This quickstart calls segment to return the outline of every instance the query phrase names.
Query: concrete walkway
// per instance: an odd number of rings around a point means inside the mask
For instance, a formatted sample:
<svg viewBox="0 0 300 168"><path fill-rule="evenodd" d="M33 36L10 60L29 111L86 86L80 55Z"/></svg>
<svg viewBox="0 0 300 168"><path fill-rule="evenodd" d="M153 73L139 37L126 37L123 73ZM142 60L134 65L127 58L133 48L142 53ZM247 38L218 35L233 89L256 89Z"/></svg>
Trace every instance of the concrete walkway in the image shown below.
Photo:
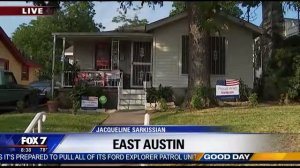
<svg viewBox="0 0 300 168"><path fill-rule="evenodd" d="M109 114L109 117L101 124L104 125L143 125L144 123L144 119L145 111L143 110L139 111L134 111L126 112L120 111L122 112L116 112ZM60 166L140 166L140 164L64 164Z"/></svg>

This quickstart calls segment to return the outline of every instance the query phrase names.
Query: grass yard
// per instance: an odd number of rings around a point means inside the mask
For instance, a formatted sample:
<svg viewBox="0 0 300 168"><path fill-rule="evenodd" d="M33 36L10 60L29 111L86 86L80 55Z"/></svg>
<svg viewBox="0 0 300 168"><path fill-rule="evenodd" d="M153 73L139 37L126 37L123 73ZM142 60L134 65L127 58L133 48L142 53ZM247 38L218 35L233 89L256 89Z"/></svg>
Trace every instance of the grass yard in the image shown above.
<svg viewBox="0 0 300 168"><path fill-rule="evenodd" d="M263 105L265 106L254 107L256 108L244 107L228 107L207 109L198 111L188 112L161 112L152 114L151 119L151 124L154 125L210 125L227 126L232 127L234 131L248 132L267 133L300 133L300 105L280 106L271 106Z"/></svg>
<svg viewBox="0 0 300 168"><path fill-rule="evenodd" d="M101 123L107 118L108 114L100 113L79 113L75 115L68 113L48 113L46 120L43 124L42 131L45 132L89 132L96 125ZM5 114L0 114L0 132L24 132L27 127L36 114L34 113L9 113Z"/></svg>
<svg viewBox="0 0 300 168"><path fill-rule="evenodd" d="M232 131L242 132L261 133L300 133L300 105L278 106L268 106L266 105L253 108L245 107L233 107L215 108L189 112L159 112L151 114L151 125L206 125L229 126ZM279 138L279 142L282 150L284 151L297 152L300 150L300 134L283 134L283 139ZM222 164L222 166L238 166L245 165L249 166L266 165L281 166L284 164ZM214 166L217 164L195 164L198 166ZM292 164L298 166L300 164ZM286 139L290 139L287 142Z"/></svg>

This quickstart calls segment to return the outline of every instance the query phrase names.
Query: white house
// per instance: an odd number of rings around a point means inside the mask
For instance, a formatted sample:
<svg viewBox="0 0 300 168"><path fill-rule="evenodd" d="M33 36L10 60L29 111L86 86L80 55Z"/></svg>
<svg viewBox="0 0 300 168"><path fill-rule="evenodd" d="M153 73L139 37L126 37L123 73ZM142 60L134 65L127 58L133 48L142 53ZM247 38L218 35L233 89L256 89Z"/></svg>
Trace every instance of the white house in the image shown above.
<svg viewBox="0 0 300 168"><path fill-rule="evenodd" d="M187 13L183 13L172 17L168 17L135 29L108 31L109 32L86 33L53 33L54 38L63 38L73 45L73 60L77 60L81 71L77 80L82 79L88 81L92 85L102 87L108 91L117 95L117 101L115 105L124 110L124 106L140 108L144 108L143 82L146 81L154 87L158 87L161 83L164 86L170 86L174 89L176 96L184 96L188 83L188 76L187 72L188 66L188 22ZM221 79L242 79L249 87L253 87L254 76L253 61L254 49L253 51L254 40L261 32L260 28L241 19L223 14L219 14L216 20L222 28L220 32L211 34L211 41L210 45L211 57L210 65L211 69L211 86L215 86L216 80ZM69 87L74 85L74 81L70 80L70 73L67 69L62 75L62 87ZM143 101L136 101L141 98ZM131 95L140 95L135 97ZM123 94L128 94L127 97Z"/></svg>

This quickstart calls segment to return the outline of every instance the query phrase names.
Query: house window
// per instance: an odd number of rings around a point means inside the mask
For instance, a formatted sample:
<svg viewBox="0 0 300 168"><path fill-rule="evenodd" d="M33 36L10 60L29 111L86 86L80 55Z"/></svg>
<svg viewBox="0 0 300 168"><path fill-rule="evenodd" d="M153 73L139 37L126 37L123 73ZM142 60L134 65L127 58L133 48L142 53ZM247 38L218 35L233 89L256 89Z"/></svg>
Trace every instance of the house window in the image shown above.
<svg viewBox="0 0 300 168"><path fill-rule="evenodd" d="M96 51L95 64L96 70L110 70L111 68L111 63L110 48L109 44L110 43L100 42L96 45Z"/></svg>
<svg viewBox="0 0 300 168"><path fill-rule="evenodd" d="M181 74L188 74L188 63L189 47L188 49L189 45L189 40L188 35L184 35L183 37L182 35L182 53L181 62L182 60L181 69Z"/></svg>
<svg viewBox="0 0 300 168"><path fill-rule="evenodd" d="M225 73L225 37L213 36L214 37L210 37L210 41L209 46L210 50L210 73L216 75L224 75ZM181 62L182 60L181 73L184 74L188 74L188 68L189 64L188 62L188 58L189 52L188 54L189 48L188 50L189 45L188 41L188 35L184 35L183 37L182 35L182 55Z"/></svg>
<svg viewBox="0 0 300 168"><path fill-rule="evenodd" d="M25 65L22 65L21 79L22 80L29 80L29 67Z"/></svg>
<svg viewBox="0 0 300 168"><path fill-rule="evenodd" d="M225 37L221 37L217 36L219 37L210 37L210 59L211 69L210 69L211 74L218 75L224 75L225 73Z"/></svg>
<svg viewBox="0 0 300 168"><path fill-rule="evenodd" d="M9 61L5 59L1 59L0 57L0 70L9 70Z"/></svg>

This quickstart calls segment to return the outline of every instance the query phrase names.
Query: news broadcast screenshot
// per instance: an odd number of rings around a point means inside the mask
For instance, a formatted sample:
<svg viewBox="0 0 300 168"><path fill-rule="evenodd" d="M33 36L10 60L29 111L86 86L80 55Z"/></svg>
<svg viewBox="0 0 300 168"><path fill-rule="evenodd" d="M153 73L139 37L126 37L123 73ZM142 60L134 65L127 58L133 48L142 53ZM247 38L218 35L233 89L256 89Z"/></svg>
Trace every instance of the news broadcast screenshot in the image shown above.
<svg viewBox="0 0 300 168"><path fill-rule="evenodd" d="M242 166L282 166L300 165L300 2L296 1L0 1L0 166Z"/></svg>

